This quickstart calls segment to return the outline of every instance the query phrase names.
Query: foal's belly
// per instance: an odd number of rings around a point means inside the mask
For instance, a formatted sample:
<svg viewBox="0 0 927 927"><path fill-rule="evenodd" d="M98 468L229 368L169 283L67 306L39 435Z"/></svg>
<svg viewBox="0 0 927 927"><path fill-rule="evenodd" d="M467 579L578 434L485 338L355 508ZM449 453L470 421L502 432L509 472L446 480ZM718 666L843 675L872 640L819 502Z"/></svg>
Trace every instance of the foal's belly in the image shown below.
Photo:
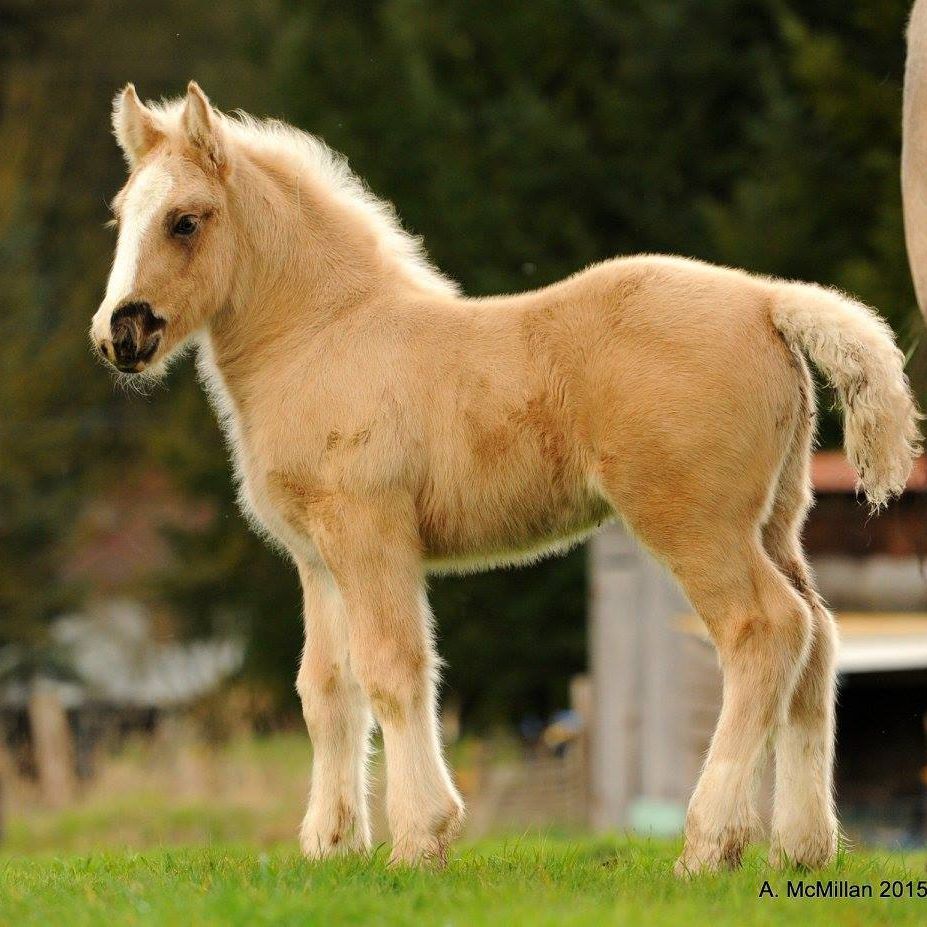
<svg viewBox="0 0 927 927"><path fill-rule="evenodd" d="M461 573L529 562L570 548L583 540L615 514L605 499L592 492L585 492L568 499L539 498L506 504L497 500L495 506L487 500L477 500L463 511L434 510L422 513L420 528L427 568L433 572Z"/></svg>
<svg viewBox="0 0 927 927"><path fill-rule="evenodd" d="M425 476L417 501L420 535L429 569L437 571L464 572L533 560L576 544L614 514L598 487L596 455L582 435L568 403L551 399L551 389L527 389L517 383L518 390L498 390L481 404L475 399L462 407L449 424L428 443L423 468Z"/></svg>

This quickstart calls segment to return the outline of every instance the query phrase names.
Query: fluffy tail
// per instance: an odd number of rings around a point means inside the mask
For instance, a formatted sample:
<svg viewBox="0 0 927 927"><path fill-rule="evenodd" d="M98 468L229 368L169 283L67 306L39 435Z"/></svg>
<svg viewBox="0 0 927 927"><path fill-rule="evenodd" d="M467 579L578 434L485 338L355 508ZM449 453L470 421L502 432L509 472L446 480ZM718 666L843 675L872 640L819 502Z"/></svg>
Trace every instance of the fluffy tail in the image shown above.
<svg viewBox="0 0 927 927"><path fill-rule="evenodd" d="M896 345L890 328L873 310L835 290L811 284L779 282L771 311L772 321L789 345L803 350L836 389L844 412L844 441L847 454L858 474L863 489L872 506L881 507L903 490L921 446L918 414L904 370L904 357Z"/></svg>

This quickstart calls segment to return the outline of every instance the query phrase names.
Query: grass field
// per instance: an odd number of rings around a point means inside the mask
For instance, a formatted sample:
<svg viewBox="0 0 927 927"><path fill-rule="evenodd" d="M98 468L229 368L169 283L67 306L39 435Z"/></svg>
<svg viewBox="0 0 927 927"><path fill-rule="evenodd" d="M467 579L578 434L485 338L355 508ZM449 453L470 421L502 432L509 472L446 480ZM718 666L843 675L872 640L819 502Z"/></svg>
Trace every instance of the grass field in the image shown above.
<svg viewBox="0 0 927 927"><path fill-rule="evenodd" d="M817 924L826 925L924 924L927 919L927 898L878 898L881 879L905 882L926 877L923 858L858 853L842 856L832 870L817 877L873 886L874 898L836 900L787 897L787 881L812 880L800 873L770 873L756 852L739 873L679 882L670 873L677 846L671 842L524 837L501 842L482 843L458 850L444 872L388 869L383 849L370 861L339 859L321 864L304 862L290 845L261 852L235 845L60 856L42 855L0 857L0 922L4 925L70 925L174 924L427 925L671 925ZM759 897L765 878L779 898Z"/></svg>
<svg viewBox="0 0 927 927"><path fill-rule="evenodd" d="M0 849L0 927L32 925L259 925L263 924L348 925L570 925L645 924L689 927L758 924L858 925L927 923L927 898L816 899L787 897L787 880L800 881L800 874L770 872L757 846L740 872L681 884L670 874L679 842L621 838L597 839L557 830L555 835L461 842L444 872L387 869L385 846L369 861L348 858L314 865L299 858L293 836L305 802L309 756L304 733L231 741L218 749L193 742L177 748L180 738L134 743L107 758L73 805L60 811L45 807L30 784L13 780L8 788L6 834ZM927 878L924 853L898 855L859 850L841 856L833 869L820 877L871 886L877 897L881 879L913 882ZM458 777L466 779L466 756L458 749ZM779 898L759 897L766 878Z"/></svg>

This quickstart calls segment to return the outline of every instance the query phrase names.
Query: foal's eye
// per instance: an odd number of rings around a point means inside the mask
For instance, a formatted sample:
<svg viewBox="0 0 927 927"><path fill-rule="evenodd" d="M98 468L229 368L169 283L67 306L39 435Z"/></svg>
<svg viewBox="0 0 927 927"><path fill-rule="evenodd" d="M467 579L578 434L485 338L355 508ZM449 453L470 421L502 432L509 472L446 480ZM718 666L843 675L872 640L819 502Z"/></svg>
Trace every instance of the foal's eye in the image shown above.
<svg viewBox="0 0 927 927"><path fill-rule="evenodd" d="M197 216L187 214L179 217L175 222L172 228L172 235L180 237L186 237L191 235L197 230L198 224Z"/></svg>

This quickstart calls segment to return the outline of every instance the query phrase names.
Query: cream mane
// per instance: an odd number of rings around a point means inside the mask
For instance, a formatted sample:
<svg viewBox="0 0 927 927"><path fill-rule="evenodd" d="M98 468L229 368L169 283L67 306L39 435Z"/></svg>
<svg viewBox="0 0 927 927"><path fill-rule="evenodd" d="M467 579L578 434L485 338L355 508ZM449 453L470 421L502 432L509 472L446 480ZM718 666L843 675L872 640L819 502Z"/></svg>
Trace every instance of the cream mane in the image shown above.
<svg viewBox="0 0 927 927"><path fill-rule="evenodd" d="M312 177L323 185L336 202L360 218L376 237L384 253L391 254L405 271L411 281L422 288L454 295L459 293L458 285L438 270L428 259L421 237L410 234L402 226L393 204L377 197L351 169L347 157L333 150L319 138L275 119L258 119L240 110L231 115L215 111L227 137L260 157L286 164L298 180L300 176ZM145 104L156 113L165 128L179 132L184 103L182 99Z"/></svg>

